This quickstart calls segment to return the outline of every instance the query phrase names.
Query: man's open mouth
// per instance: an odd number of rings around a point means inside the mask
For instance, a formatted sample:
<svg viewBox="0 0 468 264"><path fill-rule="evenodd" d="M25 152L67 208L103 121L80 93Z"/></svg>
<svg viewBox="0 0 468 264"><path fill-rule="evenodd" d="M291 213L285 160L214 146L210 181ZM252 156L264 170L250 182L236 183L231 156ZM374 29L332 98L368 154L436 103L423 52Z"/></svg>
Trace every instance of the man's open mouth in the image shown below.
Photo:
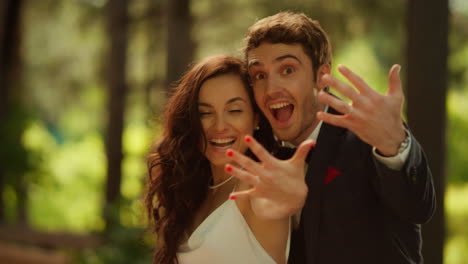
<svg viewBox="0 0 468 264"><path fill-rule="evenodd" d="M276 103L269 106L271 112L275 119L280 122L286 122L289 120L293 113L294 109L294 105L289 103L283 102L279 103Z"/></svg>

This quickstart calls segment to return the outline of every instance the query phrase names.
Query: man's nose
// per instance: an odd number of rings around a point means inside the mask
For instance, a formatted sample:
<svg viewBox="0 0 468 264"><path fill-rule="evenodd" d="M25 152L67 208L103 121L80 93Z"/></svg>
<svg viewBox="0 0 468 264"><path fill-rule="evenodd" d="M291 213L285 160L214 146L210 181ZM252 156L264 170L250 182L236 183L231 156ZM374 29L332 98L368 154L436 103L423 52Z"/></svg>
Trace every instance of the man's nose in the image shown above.
<svg viewBox="0 0 468 264"><path fill-rule="evenodd" d="M267 90L267 94L273 94L278 91L281 90L282 85L282 81L281 80L278 76L274 75L270 75L268 79L266 84L267 86L266 92Z"/></svg>

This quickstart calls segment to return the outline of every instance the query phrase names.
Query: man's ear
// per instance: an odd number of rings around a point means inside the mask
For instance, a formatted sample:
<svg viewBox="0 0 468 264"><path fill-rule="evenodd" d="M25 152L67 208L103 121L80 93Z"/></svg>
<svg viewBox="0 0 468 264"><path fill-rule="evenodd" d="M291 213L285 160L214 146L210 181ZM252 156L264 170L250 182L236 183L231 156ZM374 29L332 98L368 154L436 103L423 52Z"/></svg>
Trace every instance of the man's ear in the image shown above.
<svg viewBox="0 0 468 264"><path fill-rule="evenodd" d="M325 63L320 66L317 72L317 87L320 91L321 90L326 87L326 84L323 83L322 78L325 74L330 74L331 72L331 67L329 63Z"/></svg>

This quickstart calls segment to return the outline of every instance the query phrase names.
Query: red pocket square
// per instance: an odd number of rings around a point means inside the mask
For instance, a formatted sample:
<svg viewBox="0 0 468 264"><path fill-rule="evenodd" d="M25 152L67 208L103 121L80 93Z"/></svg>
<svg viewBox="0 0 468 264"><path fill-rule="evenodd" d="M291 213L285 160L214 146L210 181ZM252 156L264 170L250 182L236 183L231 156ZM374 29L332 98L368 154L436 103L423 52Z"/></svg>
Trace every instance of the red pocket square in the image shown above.
<svg viewBox="0 0 468 264"><path fill-rule="evenodd" d="M330 166L328 168L327 174L325 178L324 183L325 185L332 181L335 177L341 174L341 172Z"/></svg>

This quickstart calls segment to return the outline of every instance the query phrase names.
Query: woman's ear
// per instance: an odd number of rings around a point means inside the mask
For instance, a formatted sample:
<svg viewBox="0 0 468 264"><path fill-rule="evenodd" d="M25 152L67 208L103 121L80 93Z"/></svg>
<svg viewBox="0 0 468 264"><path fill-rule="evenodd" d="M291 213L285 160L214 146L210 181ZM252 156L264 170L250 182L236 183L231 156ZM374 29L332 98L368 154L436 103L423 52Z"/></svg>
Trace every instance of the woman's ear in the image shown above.
<svg viewBox="0 0 468 264"><path fill-rule="evenodd" d="M331 66L329 63L325 63L320 66L317 72L317 87L320 91L321 90L327 86L327 85L323 83L322 78L325 74L330 74L331 72Z"/></svg>

